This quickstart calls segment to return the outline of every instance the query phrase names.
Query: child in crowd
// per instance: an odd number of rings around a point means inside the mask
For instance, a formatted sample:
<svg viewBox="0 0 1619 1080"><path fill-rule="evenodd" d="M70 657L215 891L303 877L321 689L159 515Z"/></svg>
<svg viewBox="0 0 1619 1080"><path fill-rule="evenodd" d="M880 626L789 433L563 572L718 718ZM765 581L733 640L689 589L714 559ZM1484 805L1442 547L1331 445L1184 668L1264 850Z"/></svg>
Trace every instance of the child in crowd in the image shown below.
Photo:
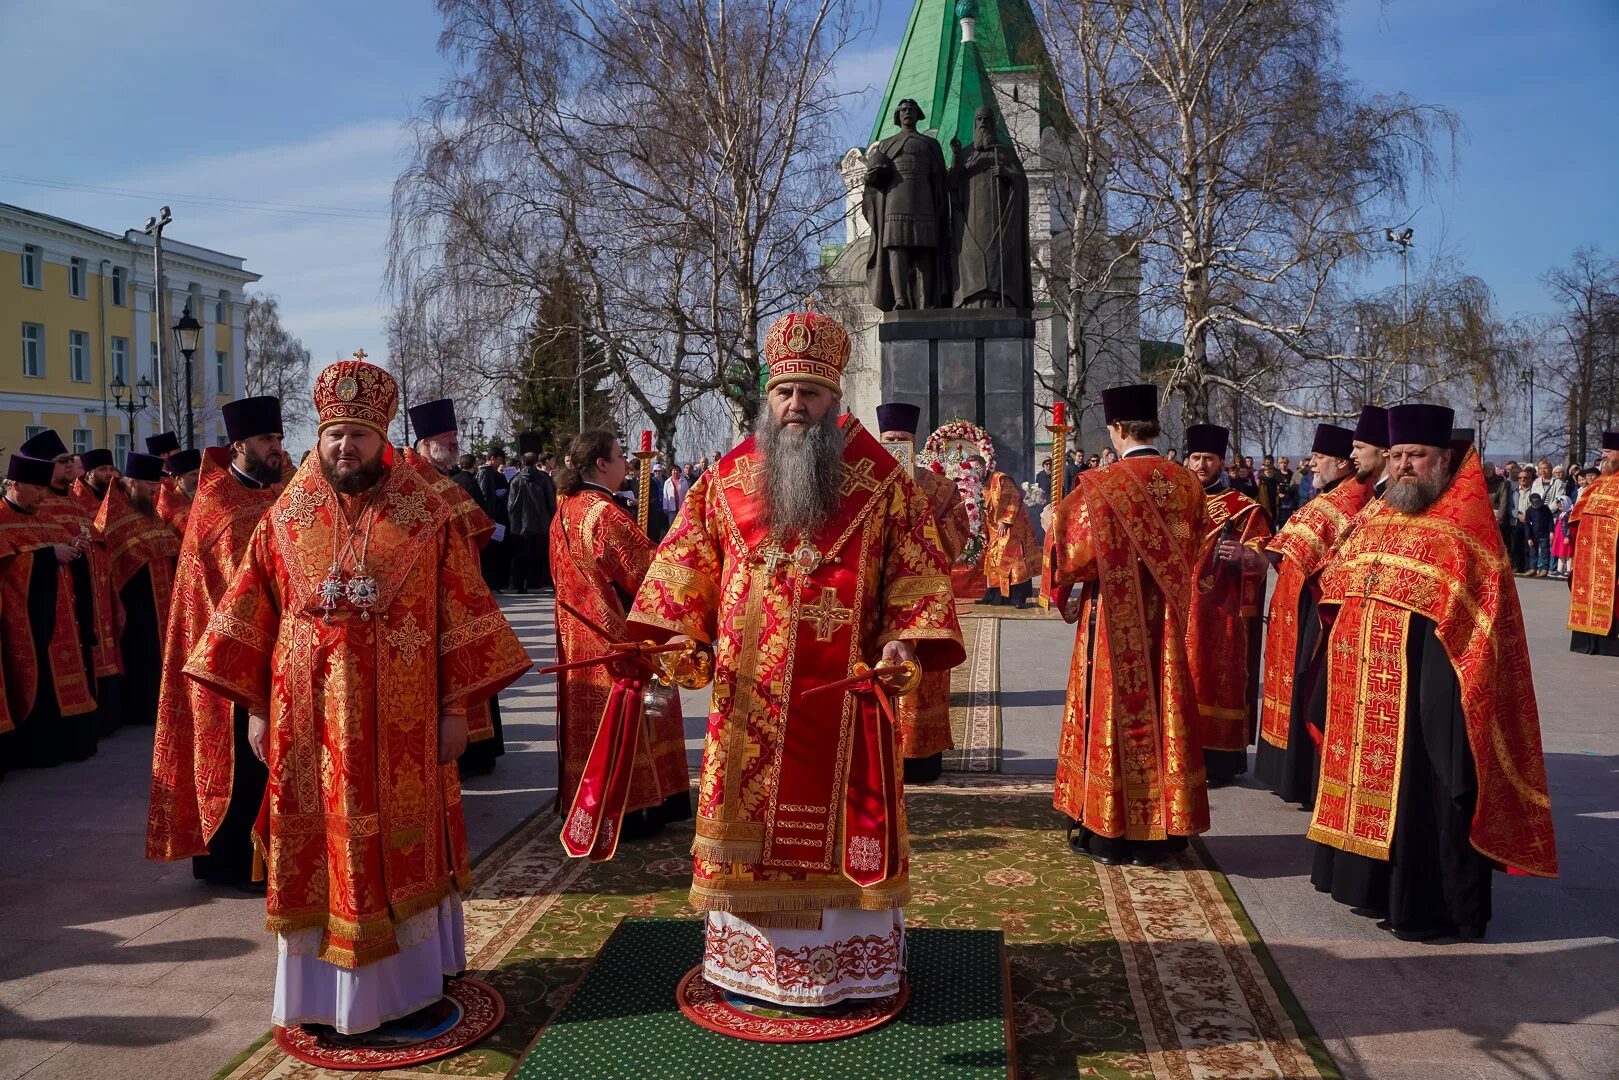
<svg viewBox="0 0 1619 1080"><path fill-rule="evenodd" d="M1569 576L1573 546L1570 533L1569 523L1573 502L1566 493L1557 497L1557 510L1551 543L1551 555L1553 560L1552 577L1565 579Z"/></svg>
<svg viewBox="0 0 1619 1080"><path fill-rule="evenodd" d="M1528 548L1527 576L1547 577L1551 567L1550 543L1553 526L1553 514L1540 494L1531 494L1529 498L1530 505L1524 516L1525 541Z"/></svg>

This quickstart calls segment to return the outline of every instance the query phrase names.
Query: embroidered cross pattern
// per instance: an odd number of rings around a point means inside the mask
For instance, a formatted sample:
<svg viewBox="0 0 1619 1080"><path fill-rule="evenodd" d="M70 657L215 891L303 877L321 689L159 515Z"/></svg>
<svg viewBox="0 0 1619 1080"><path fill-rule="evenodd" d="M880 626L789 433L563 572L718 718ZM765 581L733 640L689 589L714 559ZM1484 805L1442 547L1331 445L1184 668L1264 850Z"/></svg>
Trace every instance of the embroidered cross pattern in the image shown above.
<svg viewBox="0 0 1619 1080"><path fill-rule="evenodd" d="M1146 485L1156 504L1161 508L1168 504L1169 497L1174 493L1174 486L1161 472L1155 471Z"/></svg>
<svg viewBox="0 0 1619 1080"><path fill-rule="evenodd" d="M746 497L755 495L758 485L758 462L753 458L744 458L738 462L735 470L722 481L722 487L729 489L740 489Z"/></svg>
<svg viewBox="0 0 1619 1080"><path fill-rule="evenodd" d="M401 528L408 530L425 521L431 516L427 508L427 493L420 491L408 494L396 491L389 496L389 505L390 515Z"/></svg>
<svg viewBox="0 0 1619 1080"><path fill-rule="evenodd" d="M846 497L858 491L877 491L881 484L873 474L876 463L869 459L863 459L854 465L844 464L840 484L840 492Z"/></svg>
<svg viewBox="0 0 1619 1080"><path fill-rule="evenodd" d="M881 847L876 837L856 836L849 841L848 863L851 869L868 872L876 871L880 867L881 857Z"/></svg>
<svg viewBox="0 0 1619 1080"><path fill-rule="evenodd" d="M419 627L413 613L407 613L399 625L387 632L386 638L390 645L402 652L418 652L431 642L431 636Z"/></svg>
<svg viewBox="0 0 1619 1080"><path fill-rule="evenodd" d="M323 494L317 493L304 486L300 485L295 487L287 494L285 503L278 511L279 520L296 523L300 528L307 528L311 526L315 517L325 500Z"/></svg>
<svg viewBox="0 0 1619 1080"><path fill-rule="evenodd" d="M801 610L800 621L812 623L815 628L816 640L820 642L830 642L838 627L853 625L853 613L851 609L842 606L838 601L835 589L829 585L822 589L820 597L816 603Z"/></svg>

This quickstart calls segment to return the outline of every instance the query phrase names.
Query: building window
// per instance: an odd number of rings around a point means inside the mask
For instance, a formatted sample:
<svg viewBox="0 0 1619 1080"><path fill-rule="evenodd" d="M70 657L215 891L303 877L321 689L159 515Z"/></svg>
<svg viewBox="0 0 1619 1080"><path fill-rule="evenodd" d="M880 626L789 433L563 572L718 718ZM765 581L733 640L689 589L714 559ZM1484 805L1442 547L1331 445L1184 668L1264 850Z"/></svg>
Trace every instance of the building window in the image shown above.
<svg viewBox="0 0 1619 1080"><path fill-rule="evenodd" d="M216 351L216 384L217 392L224 394L230 392L230 371L228 354L223 351Z"/></svg>
<svg viewBox="0 0 1619 1080"><path fill-rule="evenodd" d="M127 338L121 337L111 337L110 352L112 381L129 384L128 363L128 352L129 342Z"/></svg>
<svg viewBox="0 0 1619 1080"><path fill-rule="evenodd" d="M72 433L72 452L76 455L81 455L93 448L93 432L88 429L74 429Z"/></svg>
<svg viewBox="0 0 1619 1080"><path fill-rule="evenodd" d="M112 305L117 306L127 306L127 285L124 267L114 267L112 271Z"/></svg>
<svg viewBox="0 0 1619 1080"><path fill-rule="evenodd" d="M215 322L222 325L229 324L230 293L224 289L219 291L215 306Z"/></svg>
<svg viewBox="0 0 1619 1080"><path fill-rule="evenodd" d="M88 334L82 331L69 331L70 379L75 382L90 382L88 356Z"/></svg>
<svg viewBox="0 0 1619 1080"><path fill-rule="evenodd" d="M24 429L24 441L29 440L43 433L47 427L40 425L26 425Z"/></svg>
<svg viewBox="0 0 1619 1080"><path fill-rule="evenodd" d="M113 446L116 466L120 472L124 471L127 463L127 457L131 449L132 437L129 433L115 433L113 437Z"/></svg>
<svg viewBox="0 0 1619 1080"><path fill-rule="evenodd" d="M70 295L76 298L83 298L87 297L85 259L75 257L70 259L69 268L69 279Z"/></svg>
<svg viewBox="0 0 1619 1080"><path fill-rule="evenodd" d="M42 288L41 279L41 256L40 249L33 245L24 245L21 256L21 280L23 286L33 288Z"/></svg>
<svg viewBox="0 0 1619 1080"><path fill-rule="evenodd" d="M25 377L44 378L44 327L38 324L24 323L22 327L22 370Z"/></svg>
<svg viewBox="0 0 1619 1080"><path fill-rule="evenodd" d="M227 447L231 445L231 441L227 435L217 435L215 438L215 445L219 447Z"/></svg>

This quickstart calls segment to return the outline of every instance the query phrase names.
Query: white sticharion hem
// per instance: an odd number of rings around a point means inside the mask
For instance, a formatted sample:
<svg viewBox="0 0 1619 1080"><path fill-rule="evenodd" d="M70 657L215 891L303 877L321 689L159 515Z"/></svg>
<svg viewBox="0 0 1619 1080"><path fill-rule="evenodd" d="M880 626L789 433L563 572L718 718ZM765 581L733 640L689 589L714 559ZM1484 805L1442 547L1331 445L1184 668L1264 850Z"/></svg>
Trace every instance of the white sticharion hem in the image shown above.
<svg viewBox="0 0 1619 1080"><path fill-rule="evenodd" d="M900 909L873 911L838 908L821 911L821 929L785 929L761 927L735 913L710 911L706 919L704 978L720 988L778 1005L793 1007L829 1006L845 1000L890 997L898 992L905 967L904 917Z"/></svg>

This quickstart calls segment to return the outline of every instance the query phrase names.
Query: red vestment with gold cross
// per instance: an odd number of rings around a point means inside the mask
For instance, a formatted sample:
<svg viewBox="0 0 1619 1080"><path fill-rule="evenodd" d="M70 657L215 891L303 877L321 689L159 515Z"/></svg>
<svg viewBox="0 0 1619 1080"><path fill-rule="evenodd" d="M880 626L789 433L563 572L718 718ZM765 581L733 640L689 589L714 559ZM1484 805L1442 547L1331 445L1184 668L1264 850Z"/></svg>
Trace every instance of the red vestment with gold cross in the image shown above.
<svg viewBox="0 0 1619 1080"><path fill-rule="evenodd" d="M1012 586L1029 581L1039 573L1041 553L1022 493L1010 475L998 471L989 477L983 488L984 523L986 546L983 561L984 578L988 588L1006 591Z"/></svg>
<svg viewBox="0 0 1619 1080"><path fill-rule="evenodd" d="M1079 474L1076 488L1059 503L1046 541L1052 600L1069 616L1077 608L1078 625L1059 742L1053 805L1090 831L1103 837L1153 841L1198 834L1209 828L1207 789L1186 638L1197 557L1208 529L1204 490L1190 471L1157 455L1137 455ZM1081 598L1070 606L1069 591L1083 585Z"/></svg>
<svg viewBox="0 0 1619 1080"><path fill-rule="evenodd" d="M1272 595L1267 624L1262 675L1260 738L1282 750L1288 746L1294 679L1300 630L1298 615L1301 592L1351 529L1357 515L1374 494L1374 485L1349 477L1330 490L1311 499L1291 515L1282 529L1271 539L1266 549L1282 557Z"/></svg>
<svg viewBox="0 0 1619 1080"><path fill-rule="evenodd" d="M119 483L113 482L101 503L95 522L96 530L105 543L113 590L118 594L142 568L148 571L153 600L160 626L166 626L171 604L180 539L166 523L156 516L143 513L135 508Z"/></svg>
<svg viewBox="0 0 1619 1080"><path fill-rule="evenodd" d="M491 696L526 672L530 660L484 584L465 538L449 526L451 507L414 468L396 463L368 493L337 496L312 455L286 487L250 541L242 564L186 664L185 672L268 720L268 788L253 840L267 867L267 928L282 935L311 928L322 931L317 959L354 969L399 953L395 926L443 901L471 880L456 767L438 763L438 721ZM335 561L346 576L345 599L337 599L330 587Z"/></svg>
<svg viewBox="0 0 1619 1080"><path fill-rule="evenodd" d="M925 672L916 691L899 699L896 709L902 732L903 753L906 758L928 758L954 746L950 726L950 671ZM968 541L970 530L966 507L954 482L926 467L913 474L917 485L926 496L937 527L940 546L949 567L953 565Z"/></svg>
<svg viewBox="0 0 1619 1080"><path fill-rule="evenodd" d="M1570 519L1574 531L1574 552L1570 576L1570 609L1568 628L1573 631L1603 637L1611 636L1615 626L1616 585L1619 581L1619 473L1598 478L1575 502Z"/></svg>
<svg viewBox="0 0 1619 1080"><path fill-rule="evenodd" d="M29 600L37 559L55 560L54 544L70 544L75 534L43 515L22 513L0 500L0 647L0 662L4 669L5 715L0 715L0 732L9 731L26 720L35 708L40 680L33 628L29 620ZM55 687L57 715L81 716L95 710L94 690L87 677L75 609L75 587L71 564L56 564L57 593L46 658Z"/></svg>
<svg viewBox="0 0 1619 1080"><path fill-rule="evenodd" d="M105 543L95 528L95 510L73 495L70 489L68 494L48 493L37 511L39 516L53 521L67 530L70 536L87 535L92 539L84 555L90 576L94 617L94 644L91 650L93 676L99 680L121 674L122 665L118 642L121 612L114 587Z"/></svg>
<svg viewBox="0 0 1619 1080"><path fill-rule="evenodd" d="M1498 864L1541 877L1556 875L1555 842L1529 654L1516 582L1505 552L1476 452L1470 449L1445 490L1430 508L1416 515L1400 513L1383 501L1367 511L1322 574L1320 604L1330 615L1326 725L1320 783L1308 837L1331 847L1387 861L1396 828L1408 695L1417 692L1406 676L1407 645L1413 615L1429 619L1456 675L1478 792L1470 831L1471 847Z"/></svg>
<svg viewBox="0 0 1619 1080"><path fill-rule="evenodd" d="M183 675L184 666L245 557L249 540L282 486L247 487L232 474L230 448L205 448L190 514L192 525L181 542L163 652L163 672L153 753L153 773L146 852L149 859L174 860L205 854L225 815L236 775L232 700L203 683Z"/></svg>
<svg viewBox="0 0 1619 1080"><path fill-rule="evenodd" d="M1267 514L1255 500L1229 487L1206 497L1208 530L1198 562L1188 625L1187 645L1201 726L1201 739L1204 750L1243 751L1253 740L1258 710L1250 679L1250 655L1259 645L1258 623L1269 565L1262 551L1272 532ZM1230 563L1217 561L1215 551L1223 535L1241 545L1238 559Z"/></svg>
<svg viewBox="0 0 1619 1080"><path fill-rule="evenodd" d="M550 562L554 584L557 661L561 663L605 654L610 644L630 638L625 616L651 565L656 548L633 519L604 490L588 487L559 499L550 534ZM614 687L615 676L604 664L558 672L558 808L564 813L572 803ZM650 808L689 789L690 777L686 759L683 715L677 693L660 712L645 715L646 734L637 744L624 811Z"/></svg>
<svg viewBox="0 0 1619 1080"><path fill-rule="evenodd" d="M762 492L764 460L751 436L694 484L645 577L628 620L632 635L686 636L715 646L712 704L700 782L691 901L700 911L745 913L758 925L815 927L823 909L853 908L881 912L902 906L910 896L899 734L888 730L886 747L875 740L887 726L863 695L844 693L805 698L811 688L844 679L878 660L884 644L895 639L909 641L925 670L946 670L964 659L947 568L927 498L893 458L853 417L845 415L841 500L834 518L813 537L774 537L765 526ZM880 813L861 800L880 789L889 801Z"/></svg>
<svg viewBox="0 0 1619 1080"><path fill-rule="evenodd" d="M194 498L187 498L180 486L177 478L167 477L161 482L156 501L157 516L165 522L178 538L183 538L193 506Z"/></svg>

